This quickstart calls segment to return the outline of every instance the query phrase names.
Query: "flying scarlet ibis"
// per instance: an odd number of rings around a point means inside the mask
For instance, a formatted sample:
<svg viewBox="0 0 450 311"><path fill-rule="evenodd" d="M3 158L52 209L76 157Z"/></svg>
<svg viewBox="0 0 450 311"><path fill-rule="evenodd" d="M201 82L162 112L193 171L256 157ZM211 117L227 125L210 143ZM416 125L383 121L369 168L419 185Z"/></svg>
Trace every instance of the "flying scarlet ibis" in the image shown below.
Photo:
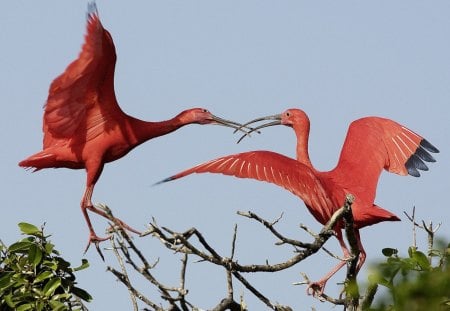
<svg viewBox="0 0 450 311"><path fill-rule="evenodd" d="M85 169L87 174L86 188L81 201L81 208L90 232L87 249L92 241L98 248L98 243L108 238L97 237L90 220L87 210L106 217L105 212L93 205L91 199L94 187L100 176L105 163L114 161L124 156L132 149L150 139L170 133L187 124L217 124L237 129L241 124L214 116L207 109L195 108L184 111L169 120L158 122L149 122L140 120L124 113L118 105L114 90L114 74L116 59L115 47L111 35L101 24L95 3L88 4L87 25L85 40L78 58L71 63L62 74L51 83L43 117L43 150L20 162L18 166L40 170L46 168L56 168ZM115 219L126 229L138 233L119 219Z"/></svg>
<svg viewBox="0 0 450 311"><path fill-rule="evenodd" d="M256 119L245 124L246 125L265 120L273 120L272 122L255 127L254 130L275 125L283 125L293 128L297 138L296 160L280 154L268 151L254 151L226 156L201 164L165 179L161 183L177 179L193 173L220 173L241 178L250 178L275 184L288 190L300 198L317 221L325 225L334 213L343 205L347 194L352 194L355 198L352 208L356 236L360 253L357 266L357 271L363 265L366 255L360 239L359 229L384 221L396 221L400 220L396 215L378 206L374 202L378 179L383 169L401 175L420 176L419 170L429 170L424 162L436 162L429 152L438 153L438 149L419 135L392 120L378 117L369 117L358 119L350 124L337 166L332 171L322 172L315 169L311 163L308 151L308 143L310 128L309 118L304 111L297 109L289 109L281 114ZM346 264L344 260L320 280L309 284L307 290L308 294L322 295L327 280ZM334 229L345 258L349 258L350 254L342 235L343 223L339 222Z"/></svg>

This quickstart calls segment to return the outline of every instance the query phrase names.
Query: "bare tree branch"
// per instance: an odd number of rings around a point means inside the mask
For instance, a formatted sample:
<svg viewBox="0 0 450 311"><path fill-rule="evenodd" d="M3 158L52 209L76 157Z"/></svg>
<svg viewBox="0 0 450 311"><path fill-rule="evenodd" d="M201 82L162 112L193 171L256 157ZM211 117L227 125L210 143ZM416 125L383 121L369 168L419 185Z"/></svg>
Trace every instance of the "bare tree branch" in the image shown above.
<svg viewBox="0 0 450 311"><path fill-rule="evenodd" d="M295 240L287 238L278 232L274 227L274 225L278 223L281 219L283 215L282 213L279 218L272 222L269 222L263 219L251 211L245 212L238 211L237 214L241 216L256 220L257 221L264 225L267 229L269 229L271 233L277 237L280 241L275 244L277 245L288 244L293 245L298 247L307 248L311 246L311 244L307 243L305 243Z"/></svg>
<svg viewBox="0 0 450 311"><path fill-rule="evenodd" d="M357 233L357 229L355 229L353 216L351 206L354 200L353 195L347 194L344 206L344 212L343 217L345 234L350 246L350 250L352 258L347 264L347 271L345 284L346 300L346 307L350 310L357 310L359 303L359 291L356 279L357 273L357 267L359 259L360 253L358 245L357 236L360 233Z"/></svg>
<svg viewBox="0 0 450 311"><path fill-rule="evenodd" d="M115 241L114 237L112 237L111 240L112 249L117 260L120 266L122 272L119 278L123 278L123 283L127 286L134 311L138 311L138 307L135 294L136 292L131 285L131 283L126 270L123 260L118 251ZM117 276L117 274L112 271L111 272ZM108 269L110 268L109 266Z"/></svg>
<svg viewBox="0 0 450 311"><path fill-rule="evenodd" d="M128 234L117 224L110 229L118 238L112 242L112 248L119 262L122 273L111 267L107 270L111 272L129 289L131 296L138 299L154 310L172 310L177 311L200 310L186 300L188 292L186 285L186 274L189 256L193 256L199 258L201 262L206 262L224 268L226 273L227 287L226 298L222 299L212 310L216 311L225 310L246 310L245 303L234 301L233 279L238 280L245 288L270 309L283 311L292 310L290 306L284 306L273 302L246 279L243 274L259 272L275 272L287 269L317 252L332 235L336 234L333 230L337 222L343 218L348 227L347 238L357 240L354 236L351 208L352 200L347 200L345 205L334 213L330 220L321 230L318 234L313 234L313 242L307 243L286 237L275 228L282 219L282 215L274 221L270 222L251 212L237 212L242 216L256 221L261 224L279 240L275 245L294 245L294 252L293 256L281 262L273 264L266 262L262 264L242 264L235 259L237 235L237 224L234 228L231 244L231 251L229 257L221 255L207 240L202 233L193 227L183 232L179 232L165 227L159 227L154 218L148 226L148 230L141 235L143 237L150 236L160 241L164 247L176 253L182 254L179 286L167 286L157 279L150 271L157 266L149 264L142 252L138 249ZM158 289L161 294L161 298L170 305L167 309L153 302L133 287L127 275L124 263L130 266ZM320 298L335 304L345 305L346 301L324 295ZM354 253L352 245L352 256L358 258L357 247ZM304 226L305 231L312 232ZM349 240L350 245L354 244ZM111 220L115 218L111 215ZM137 305L133 301L133 306Z"/></svg>

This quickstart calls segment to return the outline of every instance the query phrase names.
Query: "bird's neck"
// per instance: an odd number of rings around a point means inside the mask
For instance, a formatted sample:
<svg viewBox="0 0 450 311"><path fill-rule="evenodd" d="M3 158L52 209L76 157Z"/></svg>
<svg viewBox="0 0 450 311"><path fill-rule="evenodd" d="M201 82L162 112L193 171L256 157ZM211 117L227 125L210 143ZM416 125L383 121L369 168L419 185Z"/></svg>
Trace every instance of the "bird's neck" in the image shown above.
<svg viewBox="0 0 450 311"><path fill-rule="evenodd" d="M313 169L314 169L310 160L308 149L309 134L309 130L310 130L309 124L306 125L308 126L302 126L301 128L294 125L293 127L297 138L296 155L298 161L307 166Z"/></svg>
<svg viewBox="0 0 450 311"><path fill-rule="evenodd" d="M137 145L154 138L168 134L187 124L184 122L177 116L168 120L156 122L152 122L140 120L135 118L131 118L130 123L133 133L136 139L136 143Z"/></svg>

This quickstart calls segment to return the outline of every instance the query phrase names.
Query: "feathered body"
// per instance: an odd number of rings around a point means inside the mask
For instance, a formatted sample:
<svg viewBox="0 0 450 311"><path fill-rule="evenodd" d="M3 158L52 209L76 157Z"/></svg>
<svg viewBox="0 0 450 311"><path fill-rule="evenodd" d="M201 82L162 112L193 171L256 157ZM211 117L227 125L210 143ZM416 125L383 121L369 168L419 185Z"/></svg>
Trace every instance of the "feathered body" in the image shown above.
<svg viewBox="0 0 450 311"><path fill-rule="evenodd" d="M256 127L255 130L274 125L283 125L292 127L297 137L296 160L271 151L254 151L226 156L201 164L165 179L164 182L180 178L193 173L218 173L243 178L250 178L275 184L288 190L300 198L318 222L325 225L334 213L343 205L347 194L352 194L355 198L352 208L358 242L361 253L358 269L363 265L365 258L365 252L360 241L358 229L384 221L396 221L400 220L396 215L378 206L374 203L378 179L383 169L401 175L421 176L418 170L429 170L424 162L434 162L435 160L429 152L439 152L436 148L418 134L391 120L378 117L368 117L357 120L351 123L336 167L332 171L321 172L315 169L311 163L308 151L308 143L310 128L309 118L304 111L297 109L290 109L279 115L259 118L247 123L246 125L263 120L276 120L270 123ZM312 283L309 288L321 294L326 282L345 262L341 263L324 278L318 282ZM341 230L344 224L338 223L335 229L340 244L347 257L349 252L343 240Z"/></svg>
<svg viewBox="0 0 450 311"><path fill-rule="evenodd" d="M81 202L81 207L90 231L89 243L103 241L94 233L86 208L105 217L104 211L93 206L91 199L94 186L101 174L105 163L114 161L124 156L134 148L150 139L170 133L187 124L216 124L236 128L241 124L219 118L202 108L195 108L183 111L172 119L160 122L150 122L137 119L124 113L117 102L114 89L114 75L116 59L116 51L111 35L101 24L95 3L91 3L88 8L87 29L85 40L78 58L73 61L60 76L51 83L43 117L43 150L20 162L20 166L36 169L55 168L86 169L87 174L86 189ZM137 232L121 221L117 219L126 229Z"/></svg>

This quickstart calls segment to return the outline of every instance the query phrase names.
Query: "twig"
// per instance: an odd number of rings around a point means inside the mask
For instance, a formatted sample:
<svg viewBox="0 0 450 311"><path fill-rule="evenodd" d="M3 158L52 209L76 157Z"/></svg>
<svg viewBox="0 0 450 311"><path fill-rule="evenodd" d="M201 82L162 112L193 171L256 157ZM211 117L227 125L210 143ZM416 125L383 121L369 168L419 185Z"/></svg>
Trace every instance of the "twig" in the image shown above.
<svg viewBox="0 0 450 311"><path fill-rule="evenodd" d="M346 303L347 302L343 299L337 299L327 295L328 294L323 293L319 296L316 297L321 301L326 301L331 303L335 305L345 305ZM304 279L304 281L298 282L293 283L293 285L301 285L310 284L311 282L307 275L305 273L301 272L300 273Z"/></svg>
<svg viewBox="0 0 450 311"><path fill-rule="evenodd" d="M415 214L415 206L413 206L412 217L411 219L410 217L411 222L413 226L413 246L416 250L417 248L416 231ZM408 219L409 217L410 216L405 213L407 215Z"/></svg>
<svg viewBox="0 0 450 311"><path fill-rule="evenodd" d="M229 297L226 298L221 300L219 304L212 309L210 310L213 311L223 311L227 310L234 311L242 311L241 309L241 305Z"/></svg>
<svg viewBox="0 0 450 311"><path fill-rule="evenodd" d="M141 300L149 306L153 308L154 310L159 311L165 311L163 308L159 307L159 306L148 299L130 284L129 283L124 275L120 272L111 267L108 267L107 270L114 274L127 288L133 292L133 295Z"/></svg>
<svg viewBox="0 0 450 311"><path fill-rule="evenodd" d="M241 216L256 220L257 221L264 225L271 233L277 237L280 241L275 243L277 245L289 244L295 246L305 248L311 247L309 243L305 243L295 240L287 238L277 231L274 227L274 225L278 223L284 215L282 213L275 221L271 222L269 222L263 219L254 213L250 211L246 212L238 211L237 214Z"/></svg>
<svg viewBox="0 0 450 311"><path fill-rule="evenodd" d="M333 229L338 221L344 216L345 211L343 206L335 213L327 224L322 229L319 234L315 234L312 243L305 243L287 238L275 229L275 225L282 219L282 215L274 221L269 222L251 212L239 214L255 220L263 225L282 242L278 244L289 244L303 249L296 249L294 256L282 262L271 264L256 264L242 265L235 259L237 235L237 226L235 226L231 244L231 253L230 257L223 256L210 245L201 232L194 227L183 232L178 232L165 227L159 227L154 219L149 228L142 236L150 235L156 238L167 248L183 255L180 276L180 282L179 287L171 287L163 284L149 271L153 268L136 246L128 234L119 226L113 226L113 232L121 236L121 240L117 239L118 246L114 243L113 248L117 255L120 251L124 259L118 259L124 272L124 261L128 264L158 289L161 294L161 298L171 304L168 310L187 310L196 309L190 303L185 300L187 292L186 285L186 272L189 255L194 255L204 261L223 267L227 274L227 297L220 302L213 310L241 310L244 306L234 300L233 278L237 279L245 288L266 305L273 310L291 310L290 307L276 304L259 291L244 277L242 273L261 272L277 272L293 266L299 262L317 252L334 233ZM130 280L126 278L126 273L122 273L109 266L109 270L118 277L121 282L125 284L131 293L150 307L156 310L164 310L160 307L145 297L130 284ZM339 301L325 295L328 301L335 303ZM138 264L134 257L135 254L142 265ZM110 218L114 219L111 213Z"/></svg>
<svg viewBox="0 0 450 311"><path fill-rule="evenodd" d="M356 280L357 271L357 267L359 259L360 251L358 245L358 240L359 234L357 230L354 226L354 221L351 207L354 200L353 195L347 194L345 201L343 218L344 222L344 226L346 237L349 243L352 259L347 265L347 270L345 286L346 296L347 301L346 306L351 310L356 310L359 304L359 291L358 286Z"/></svg>
<svg viewBox="0 0 450 311"><path fill-rule="evenodd" d="M322 246L322 250L326 253L331 257L336 259L340 261L344 261L345 259L333 253L326 248L327 247ZM308 233L313 237L315 238L319 235L317 234L309 228L303 224L300 224L299 227ZM334 231L330 229L330 235L335 235L335 233Z"/></svg>
<svg viewBox="0 0 450 311"><path fill-rule="evenodd" d="M186 274L188 259L188 254L184 254L182 261L182 264L180 276L180 289L179 293L180 299L180 304L183 310L184 311L188 311L188 308L186 304L185 297L186 296L188 292L185 287L186 279Z"/></svg>
<svg viewBox="0 0 450 311"><path fill-rule="evenodd" d="M422 220L423 228L427 233L428 239L428 258L431 265L432 260L432 256L431 255L433 250L434 242L434 236L435 234L439 229L441 225L441 223L438 223L437 227L433 229L433 224L430 220L430 222L428 226L424 223L426 222Z"/></svg>
<svg viewBox="0 0 450 311"><path fill-rule="evenodd" d="M275 305L267 298L254 287L238 272L234 271L233 274L242 284L260 300L270 308L274 310L276 310L275 307Z"/></svg>
<svg viewBox="0 0 450 311"><path fill-rule="evenodd" d="M232 269L230 268L231 269L226 269L227 273L227 282L228 294L228 298L232 298L230 299L233 300L234 292L233 288L232 275ZM235 224L234 229L231 248L231 253L230 260L233 261L235 253L235 249L237 236L237 224Z"/></svg>
<svg viewBox="0 0 450 311"><path fill-rule="evenodd" d="M422 225L419 224L415 222L415 207L414 205L412 216L409 216L405 211L404 213L411 222L413 225L413 239L414 247L417 248L416 243L416 232L415 228L417 227L425 231L426 231L427 235L428 245L428 259L431 264L432 260L432 256L431 255L433 250L434 242L434 236L435 234L439 229L442 224L443 223L438 223L438 225L433 230L433 224L430 220L429 226L428 224L427 226L424 220L422 220Z"/></svg>
<svg viewBox="0 0 450 311"><path fill-rule="evenodd" d="M122 274L124 278L124 284L126 285L130 295L131 303L132 301L133 310L137 311L138 309L137 300L136 302L136 297L133 290L132 289L131 283L129 278L124 264L122 258L119 253L116 246L114 237L111 240L112 248L113 252L117 259L120 267L122 271ZM107 266L107 270L111 269Z"/></svg>

